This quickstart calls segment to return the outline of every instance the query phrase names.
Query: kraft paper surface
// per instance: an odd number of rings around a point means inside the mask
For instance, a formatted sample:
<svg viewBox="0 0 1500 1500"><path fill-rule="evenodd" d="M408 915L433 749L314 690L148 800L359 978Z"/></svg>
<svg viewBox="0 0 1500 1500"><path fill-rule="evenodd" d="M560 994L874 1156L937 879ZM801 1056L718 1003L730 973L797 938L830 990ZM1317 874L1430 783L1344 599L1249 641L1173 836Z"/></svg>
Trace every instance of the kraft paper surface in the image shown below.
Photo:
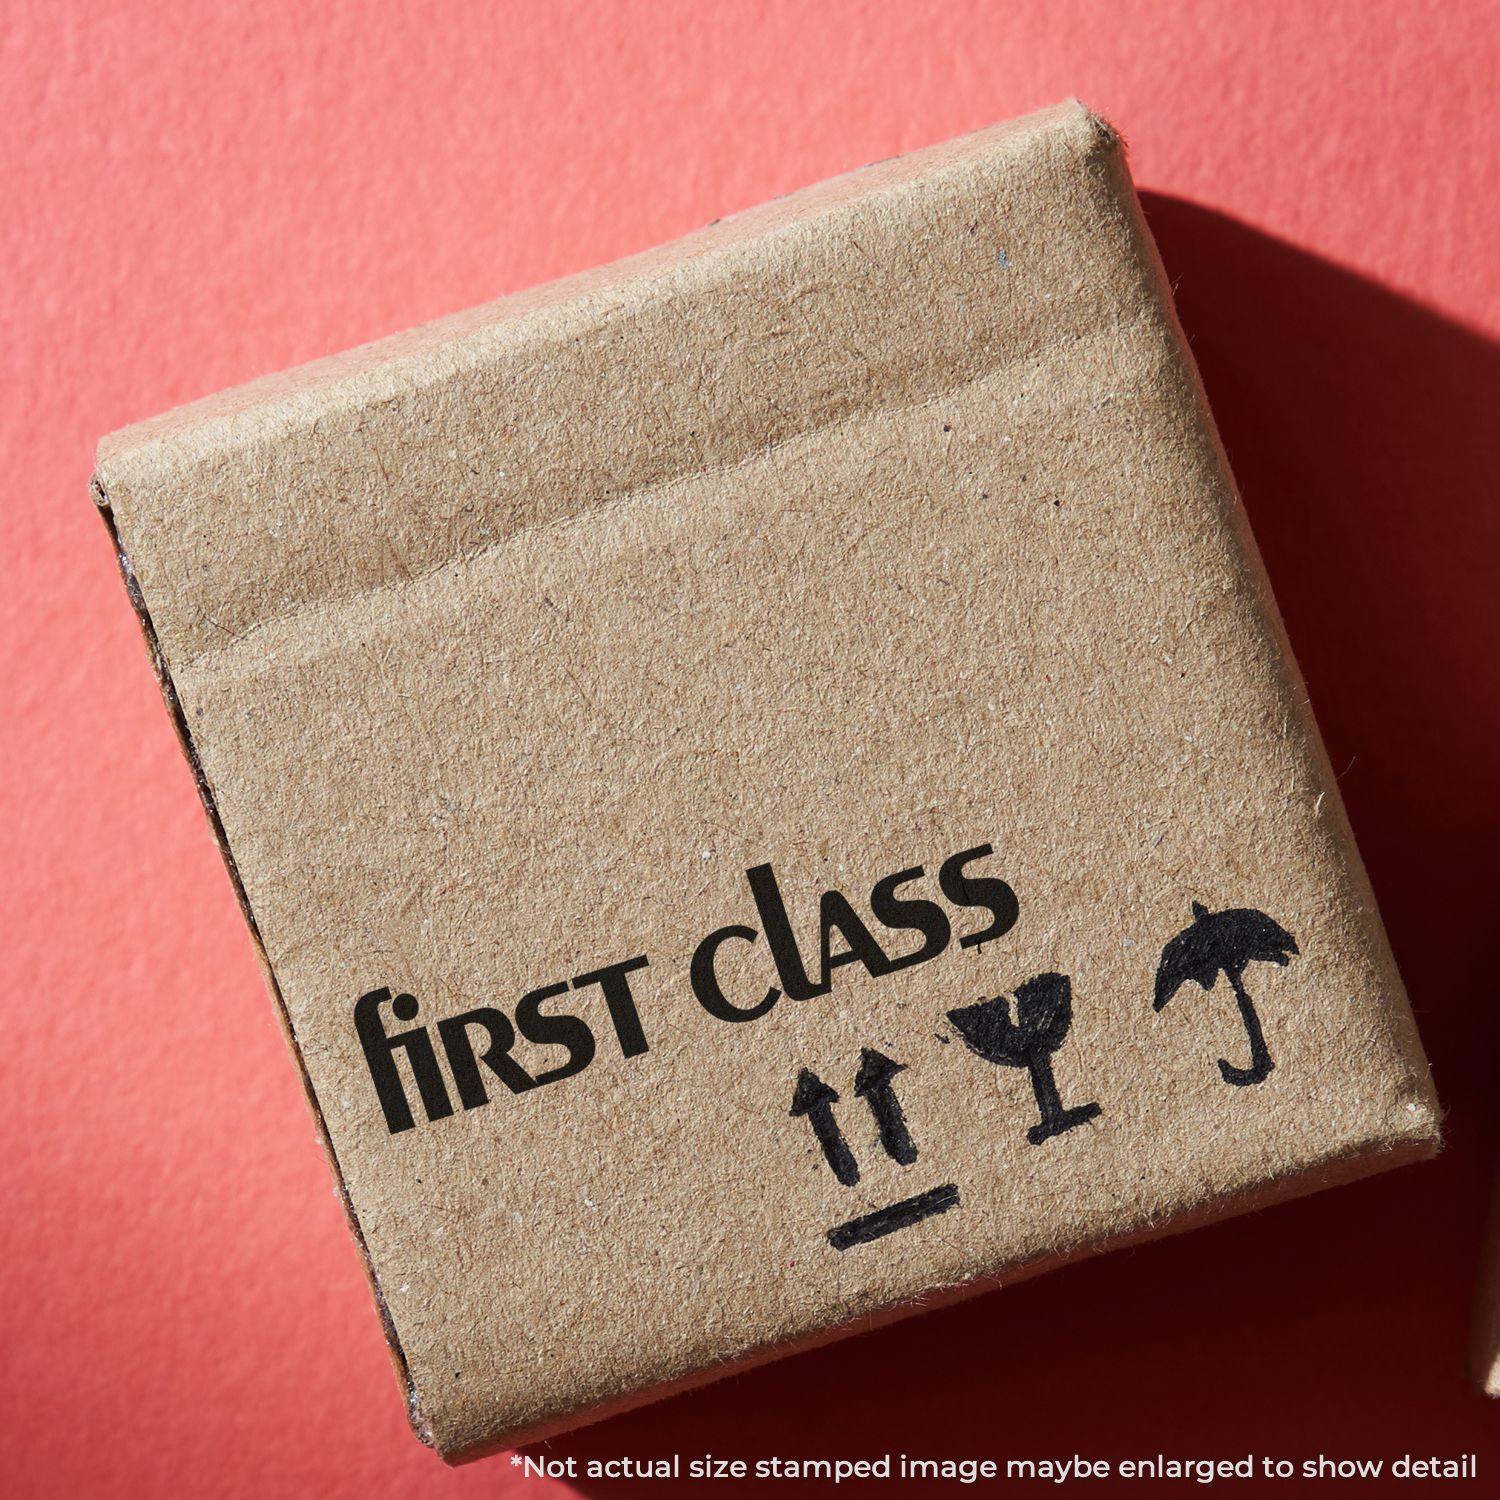
<svg viewBox="0 0 1500 1500"><path fill-rule="evenodd" d="M1437 1107L1400 981L1113 132L1071 103L796 194L658 251L190 406L104 440L95 483L167 694L235 877L365 1255L418 1434L450 1458L532 1435L924 1303L1423 1155L1437 1146Z"/></svg>

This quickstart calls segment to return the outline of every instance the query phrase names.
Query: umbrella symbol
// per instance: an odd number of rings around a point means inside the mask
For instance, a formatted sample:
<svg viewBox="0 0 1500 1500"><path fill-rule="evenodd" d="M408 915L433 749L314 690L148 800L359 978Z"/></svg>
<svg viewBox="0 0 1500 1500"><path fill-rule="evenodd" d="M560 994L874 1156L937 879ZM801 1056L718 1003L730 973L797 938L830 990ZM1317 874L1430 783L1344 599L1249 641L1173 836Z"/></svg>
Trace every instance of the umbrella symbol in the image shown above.
<svg viewBox="0 0 1500 1500"><path fill-rule="evenodd" d="M1016 1013L1014 1021L1004 995L946 1013L969 1049L991 1064L1028 1069L1041 1120L1027 1131L1028 1141L1036 1146L1101 1114L1098 1102L1064 1108L1054 1077L1051 1058L1065 1040L1072 1021L1071 983L1066 975L1048 972L1026 981L1015 989Z"/></svg>
<svg viewBox="0 0 1500 1500"><path fill-rule="evenodd" d="M1251 1066L1239 1068L1220 1058L1218 1066L1226 1083L1243 1087L1264 1081L1275 1065L1268 1049L1254 1001L1242 983L1243 972L1252 962L1270 962L1284 967L1300 951L1296 940L1272 918L1255 909L1227 909L1214 914L1196 900L1192 905L1194 923L1175 937L1163 949L1156 976L1154 1007L1159 1012L1182 985L1190 980L1208 992L1222 971L1233 989L1251 1046Z"/></svg>

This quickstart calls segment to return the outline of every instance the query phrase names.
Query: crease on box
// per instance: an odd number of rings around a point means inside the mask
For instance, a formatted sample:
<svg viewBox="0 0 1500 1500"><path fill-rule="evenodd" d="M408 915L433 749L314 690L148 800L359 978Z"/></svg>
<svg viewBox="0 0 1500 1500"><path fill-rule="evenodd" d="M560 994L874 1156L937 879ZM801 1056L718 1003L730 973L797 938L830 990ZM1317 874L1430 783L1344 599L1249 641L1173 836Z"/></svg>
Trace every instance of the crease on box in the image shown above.
<svg viewBox="0 0 1500 1500"><path fill-rule="evenodd" d="M437 583L451 570L464 572L502 555L519 543L557 537L576 527L605 526L631 506L667 501L684 488L736 475L757 465L771 462L853 426L922 411L951 400L957 393L1003 376L1023 362L1021 358L983 368L915 399L883 405L858 404L845 414L786 435L721 463L686 469L617 493L587 501L569 513L520 524L472 551L459 551L407 574L384 578L357 590L291 602L287 608L257 618L222 642L188 655L178 671L234 674L238 658L273 630L294 631L316 637L318 625L386 595L399 595ZM1086 332L1067 342L1069 347L1117 333L1117 325ZM1175 353L1164 345L1163 363ZM1042 346L1050 354L1061 344ZM1143 312L1138 320L1146 323L1149 315ZM336 641L328 650L344 645Z"/></svg>
<svg viewBox="0 0 1500 1500"><path fill-rule="evenodd" d="M435 398L495 358L498 340L562 347L614 316L608 302L585 274L553 284L577 296L552 298L550 286L523 292L475 310L210 397L103 438L97 468L127 487L137 470L164 457L173 465L197 467L210 455L267 452L281 438L401 396ZM695 299L735 283L738 271L756 271L781 237L811 231L920 184L929 192L951 171L960 172L975 138L971 135L824 182L722 221L738 232L702 247L705 230L600 269L610 297L631 298L638 307L674 291L672 279L688 274L713 284L693 287ZM875 406L860 388L827 395L803 420L769 403L781 422L716 463L691 462L648 469L602 503L607 507L644 491L710 477L855 420L937 401L1006 366L966 355L965 345L955 344L947 356L962 363L958 372L901 372L907 398ZM1030 144L1055 120L1085 169L1116 183L1124 146L1108 123L1076 101L974 133L993 143L989 153L997 165ZM400 588L473 557L455 545L418 559L409 574L398 571L370 588L310 592L281 613L251 619L206 650L174 654L174 669L182 673L200 657L230 647L251 631L308 608L361 598L381 587ZM603 507L570 505L519 524L494 543ZM1017 350L1011 363L1020 368L1068 338L1048 325L1043 342ZM571 477L585 494L597 476L578 474ZM1143 285L1151 280L1151 259L1139 256ZM542 315L564 320L558 328L539 327ZM768 225L761 222L767 207L779 210Z"/></svg>
<svg viewBox="0 0 1500 1500"><path fill-rule="evenodd" d="M110 536L119 570L144 638L153 671L245 921L259 966L272 996L283 1037L294 1060L311 1115L372 1292L393 1367L402 1386L409 1423L417 1437L431 1448L437 1445L418 1407L415 1386L401 1341L385 1297L319 1101L278 982L268 956L220 815L142 592L117 529L105 485L97 474L91 482L91 495Z"/></svg>
<svg viewBox="0 0 1500 1500"><path fill-rule="evenodd" d="M773 240L814 220L965 164L964 150L980 135L1003 147L1026 146L1052 121L1070 120L1088 135L1091 154L1103 157L1123 153L1124 140L1109 122L1075 98L907 153L878 160L713 220L709 225L631 255L506 295L497 299L191 401L107 435L101 442L101 467L115 439L127 437L132 447L196 438L206 448L236 445L235 426L252 413L257 424L274 421L276 433L305 424L307 403L315 397L321 413L346 414L390 394L425 391L447 379L482 367L492 351L482 336L525 330L528 322L548 314L586 322L606 314L608 298L666 278L690 264L701 266Z"/></svg>

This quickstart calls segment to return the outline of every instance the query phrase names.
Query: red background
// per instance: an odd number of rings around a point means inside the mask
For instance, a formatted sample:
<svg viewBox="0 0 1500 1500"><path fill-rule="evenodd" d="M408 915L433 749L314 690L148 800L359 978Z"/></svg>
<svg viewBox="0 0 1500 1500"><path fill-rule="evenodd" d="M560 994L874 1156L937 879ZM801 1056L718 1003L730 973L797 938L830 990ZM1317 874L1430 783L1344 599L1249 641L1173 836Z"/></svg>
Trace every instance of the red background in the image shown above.
<svg viewBox="0 0 1500 1500"><path fill-rule="evenodd" d="M6 1407L0 1486L12 1494L436 1495L565 1492L496 1461L449 1473L408 1434L374 1312L231 895L85 489L97 435L177 402L653 243L807 182L1076 93L1122 128L1316 705L1450 1112L1450 1146L1440 1161L1055 1276L738 1378L554 1443L551 1452L837 1455L1366 1455L1472 1451L1500 1466L1500 1411L1464 1386L1461 1361L1495 1109L1496 581L1500 182L1494 112L1500 14L1481 3L992 4L308 5L4 4L0 64L4 535L3 1156L0 1161L0 1368Z"/></svg>

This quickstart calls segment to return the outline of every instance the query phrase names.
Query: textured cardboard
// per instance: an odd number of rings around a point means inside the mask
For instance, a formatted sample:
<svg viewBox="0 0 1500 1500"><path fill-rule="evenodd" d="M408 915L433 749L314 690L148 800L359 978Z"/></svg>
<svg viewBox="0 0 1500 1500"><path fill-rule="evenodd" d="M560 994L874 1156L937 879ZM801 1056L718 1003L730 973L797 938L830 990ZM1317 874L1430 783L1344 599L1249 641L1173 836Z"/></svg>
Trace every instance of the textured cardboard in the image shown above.
<svg viewBox="0 0 1500 1500"><path fill-rule="evenodd" d="M657 251L188 407L104 440L95 484L164 686L233 872L362 1245L419 1436L461 1457L935 1300L1430 1153L1437 1107L1404 994L1113 133L1073 103L804 191Z"/></svg>

